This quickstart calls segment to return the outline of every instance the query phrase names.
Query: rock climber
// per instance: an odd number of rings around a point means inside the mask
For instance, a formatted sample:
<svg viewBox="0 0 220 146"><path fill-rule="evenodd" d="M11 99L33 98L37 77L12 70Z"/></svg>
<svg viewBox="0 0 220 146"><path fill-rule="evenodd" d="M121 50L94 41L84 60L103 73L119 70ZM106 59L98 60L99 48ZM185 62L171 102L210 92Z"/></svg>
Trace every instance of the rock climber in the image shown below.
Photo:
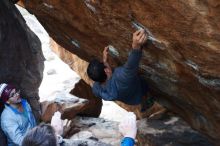
<svg viewBox="0 0 220 146"><path fill-rule="evenodd" d="M148 93L148 86L144 79L138 74L138 69L142 54L143 45L147 42L148 36L144 30L139 30L133 33L132 50L130 54L126 63L122 66L115 68L113 72L108 62L108 47L105 47L103 54L103 60L102 62L94 58L89 64L87 69L87 73L90 78L95 82L92 87L93 92L96 96L105 100L112 101L117 100L130 105L135 105L142 104L142 112L149 108L154 104L154 97L147 97Z"/></svg>

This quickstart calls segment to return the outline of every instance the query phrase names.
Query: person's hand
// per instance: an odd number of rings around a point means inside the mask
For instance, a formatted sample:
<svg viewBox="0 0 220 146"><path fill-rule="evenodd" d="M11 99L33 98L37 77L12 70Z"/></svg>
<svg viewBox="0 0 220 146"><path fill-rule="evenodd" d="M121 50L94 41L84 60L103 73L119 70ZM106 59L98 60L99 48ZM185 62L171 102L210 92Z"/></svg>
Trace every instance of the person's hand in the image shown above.
<svg viewBox="0 0 220 146"><path fill-rule="evenodd" d="M109 50L108 46L104 48L103 53L103 63L107 63L108 59L108 54Z"/></svg>
<svg viewBox="0 0 220 146"><path fill-rule="evenodd" d="M58 110L57 112L55 112L51 120L51 125L54 129L56 134L58 135L62 135L63 133L63 121L61 119L61 114Z"/></svg>
<svg viewBox="0 0 220 146"><path fill-rule="evenodd" d="M137 132L136 119L136 115L132 112L130 112L126 115L125 116L119 125L119 130L122 134L125 137L129 137L135 139Z"/></svg>
<svg viewBox="0 0 220 146"><path fill-rule="evenodd" d="M144 29L140 30L139 30L133 33L133 37L132 48L135 49L140 49L143 44L147 41L148 37L148 36Z"/></svg>

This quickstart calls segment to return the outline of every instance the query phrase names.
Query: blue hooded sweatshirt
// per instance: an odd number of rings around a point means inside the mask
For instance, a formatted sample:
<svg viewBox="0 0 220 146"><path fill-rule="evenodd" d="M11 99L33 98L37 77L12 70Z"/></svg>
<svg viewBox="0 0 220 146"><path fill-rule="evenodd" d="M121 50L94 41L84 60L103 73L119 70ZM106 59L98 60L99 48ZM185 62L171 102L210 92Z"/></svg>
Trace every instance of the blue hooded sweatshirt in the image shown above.
<svg viewBox="0 0 220 146"><path fill-rule="evenodd" d="M109 101L113 101L117 100L125 103L131 105L136 105L141 103L141 100L144 95L146 95L148 88L146 83L143 78L141 78L138 74L138 69L140 61L142 54L142 50L135 50L133 49L130 54L126 63L122 66L115 69L110 79L108 79L104 85L97 82L94 83L92 88L95 95L96 96Z"/></svg>

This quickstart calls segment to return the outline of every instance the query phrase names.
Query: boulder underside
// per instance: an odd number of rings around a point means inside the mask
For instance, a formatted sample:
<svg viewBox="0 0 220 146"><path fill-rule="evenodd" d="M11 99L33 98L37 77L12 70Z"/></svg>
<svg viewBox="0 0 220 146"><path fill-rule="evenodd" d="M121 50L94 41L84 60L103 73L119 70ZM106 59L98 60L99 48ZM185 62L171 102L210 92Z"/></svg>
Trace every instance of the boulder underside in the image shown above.
<svg viewBox="0 0 220 146"><path fill-rule="evenodd" d="M189 123L195 129L205 134L215 143L219 143L220 135L219 131L220 127L219 123L220 119L219 113L220 109L220 48L220 1L216 0L192 0L182 0L176 1L168 0L164 1L154 0L133 0L123 1L101 0L77 0L73 1L47 0L36 0L32 1L25 1L24 5L29 11L35 15L56 42L69 51L77 55L81 58L87 61L94 57L101 58L103 48L108 45L113 46L110 61L113 67L123 64L126 60L131 46L131 40L132 34L137 26L143 26L154 40L149 46L144 47L144 51L143 58L140 65L140 69L149 83L152 92L166 108L176 113Z"/></svg>

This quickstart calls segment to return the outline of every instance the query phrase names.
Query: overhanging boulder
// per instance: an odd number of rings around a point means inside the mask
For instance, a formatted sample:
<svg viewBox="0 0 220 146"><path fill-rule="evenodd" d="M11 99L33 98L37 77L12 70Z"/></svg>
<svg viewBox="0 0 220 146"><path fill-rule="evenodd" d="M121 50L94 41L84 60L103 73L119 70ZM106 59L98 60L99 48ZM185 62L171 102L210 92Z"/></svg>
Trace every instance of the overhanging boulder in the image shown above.
<svg viewBox="0 0 220 146"><path fill-rule="evenodd" d="M153 0L118 1L106 0L85 0L65 1L53 0L49 1L35 0L33 1L25 1L24 5L28 10L36 16L53 38L58 43L71 52L88 61L95 56L101 59L103 46L111 45L115 48L112 54L111 63L114 66L124 63L127 57L131 42L131 35L134 30L131 26L143 25L157 41L157 42L144 49L144 53L140 68L143 72L150 85L155 97L160 98L162 103L168 108L182 117L194 128L207 135L214 143L219 143L220 136L219 132L220 128L219 122L220 118L219 114L220 112L220 53L220 2L217 0L207 1L191 0L181 1L175 1L169 0L165 1Z"/></svg>

